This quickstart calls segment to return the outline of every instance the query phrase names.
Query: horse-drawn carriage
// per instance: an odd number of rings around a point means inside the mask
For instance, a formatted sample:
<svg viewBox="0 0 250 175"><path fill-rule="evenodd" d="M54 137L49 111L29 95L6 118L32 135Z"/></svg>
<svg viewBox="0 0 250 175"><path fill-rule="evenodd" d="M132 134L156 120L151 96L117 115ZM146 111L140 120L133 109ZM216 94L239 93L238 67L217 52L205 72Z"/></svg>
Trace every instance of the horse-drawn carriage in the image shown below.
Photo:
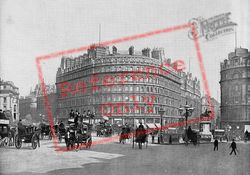
<svg viewBox="0 0 250 175"><path fill-rule="evenodd" d="M38 147L36 146L40 146L39 139L39 137L40 131L36 129L37 128L31 125L28 126L23 124L20 121L18 124L18 131L16 135L15 136L15 145L17 149L20 149L22 147L22 143L31 143L32 148L35 149Z"/></svg>
<svg viewBox="0 0 250 175"><path fill-rule="evenodd" d="M92 138L91 134L92 130L92 124L86 123L87 122L82 122L80 127L77 129L76 134L77 147L82 146L80 145L84 145L87 147L85 148L90 148L92 143Z"/></svg>
<svg viewBox="0 0 250 175"><path fill-rule="evenodd" d="M112 130L114 134L120 134L122 131L123 126L120 124L115 123L113 124L112 125Z"/></svg>
<svg viewBox="0 0 250 175"><path fill-rule="evenodd" d="M245 142L250 141L250 132L249 132L246 130L244 134L244 140Z"/></svg>
<svg viewBox="0 0 250 175"><path fill-rule="evenodd" d="M40 136L43 141L44 138L48 138L50 141L52 138L52 133L50 127L51 126L47 123L41 123L40 128L41 128L41 132ZM53 127L54 130L56 135L58 138L59 142L61 142L64 137L66 133L66 130L64 124L60 123L61 124L55 124Z"/></svg>
<svg viewBox="0 0 250 175"><path fill-rule="evenodd" d="M65 134L65 142L68 150L71 146L71 149L77 148L77 149L82 147L83 145L87 148L90 148L92 144L92 138L91 134L92 130L92 124L90 124L86 122L78 121L80 122L75 123L74 119L70 119L68 120L69 126Z"/></svg>
<svg viewBox="0 0 250 175"><path fill-rule="evenodd" d="M3 112L0 112L0 146L7 146L9 138L10 129L9 124L9 120L8 120Z"/></svg>
<svg viewBox="0 0 250 175"><path fill-rule="evenodd" d="M51 135L50 125L47 123L41 123L40 127L41 129L41 133L40 136L42 141L44 138L48 138L50 141L52 138L52 133Z"/></svg>
<svg viewBox="0 0 250 175"><path fill-rule="evenodd" d="M112 135L113 130L111 124L110 124L107 122L100 122L100 123L96 125L96 128L97 136L101 136L108 137Z"/></svg>
<svg viewBox="0 0 250 175"><path fill-rule="evenodd" d="M54 127L55 133L58 138L58 139L61 144L62 139L65 139L66 131L66 129L63 123L62 122L59 124L54 125Z"/></svg>
<svg viewBox="0 0 250 175"><path fill-rule="evenodd" d="M187 146L189 142L195 144L193 145L197 145L200 141L200 136L199 131L193 130L191 128L190 126L186 132L185 136L184 137L185 143Z"/></svg>

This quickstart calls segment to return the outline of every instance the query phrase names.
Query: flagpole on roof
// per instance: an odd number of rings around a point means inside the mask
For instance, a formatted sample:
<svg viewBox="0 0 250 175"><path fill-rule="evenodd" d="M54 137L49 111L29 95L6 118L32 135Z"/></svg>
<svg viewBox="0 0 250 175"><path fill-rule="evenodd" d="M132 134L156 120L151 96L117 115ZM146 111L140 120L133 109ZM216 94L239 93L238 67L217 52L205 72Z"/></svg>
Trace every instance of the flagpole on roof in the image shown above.
<svg viewBox="0 0 250 175"><path fill-rule="evenodd" d="M99 24L99 45L100 47L101 39L101 24Z"/></svg>

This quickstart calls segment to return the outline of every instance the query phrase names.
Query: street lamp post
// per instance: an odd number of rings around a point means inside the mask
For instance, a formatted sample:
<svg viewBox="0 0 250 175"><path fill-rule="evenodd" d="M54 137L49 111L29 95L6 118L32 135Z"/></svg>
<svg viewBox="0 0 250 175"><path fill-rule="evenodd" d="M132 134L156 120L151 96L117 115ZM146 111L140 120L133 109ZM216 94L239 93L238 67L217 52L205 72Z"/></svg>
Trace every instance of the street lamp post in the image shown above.
<svg viewBox="0 0 250 175"><path fill-rule="evenodd" d="M135 137L134 139L135 135L135 118L133 116L133 134L132 132L133 136L133 141L132 148L134 148Z"/></svg>
<svg viewBox="0 0 250 175"><path fill-rule="evenodd" d="M187 123L188 117L192 115L192 113L194 110L194 108L193 108L186 103L187 104L183 107L180 107L179 110L180 114L185 117L185 126L186 124L185 132L185 136L187 140L187 128L188 124Z"/></svg>
<svg viewBox="0 0 250 175"><path fill-rule="evenodd" d="M163 125L163 115L165 112L165 110L161 107L159 110L160 118L161 116L160 121L161 125L160 132L160 143L164 142L163 141L163 139L162 135L163 135L162 131Z"/></svg>

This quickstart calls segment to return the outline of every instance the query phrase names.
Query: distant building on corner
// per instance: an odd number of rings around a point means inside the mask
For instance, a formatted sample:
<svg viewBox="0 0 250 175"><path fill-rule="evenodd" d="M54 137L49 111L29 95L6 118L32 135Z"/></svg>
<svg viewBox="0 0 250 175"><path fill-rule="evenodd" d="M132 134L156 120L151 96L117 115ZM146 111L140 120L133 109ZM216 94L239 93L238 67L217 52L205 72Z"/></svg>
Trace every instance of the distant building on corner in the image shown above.
<svg viewBox="0 0 250 175"><path fill-rule="evenodd" d="M30 93L28 96L22 97L20 99L20 114L21 118L25 118L26 115L31 114L32 120L35 122L39 122L43 120L47 120L48 114L48 113L44 104L44 97L42 93L42 90L41 85L37 84L34 89L34 90L31 89ZM46 91L48 96L50 108L52 113L52 117L55 118L56 118L56 111L57 105L56 98L57 100L56 94L55 85L45 85L46 87Z"/></svg>
<svg viewBox="0 0 250 175"><path fill-rule="evenodd" d="M229 132L232 137L242 137L246 130L250 131L250 53L248 49L240 48L236 48L235 51L228 54L228 59L225 59L221 64L221 69L220 73L221 77L220 81L221 91L221 122L223 127Z"/></svg>
<svg viewBox="0 0 250 175"><path fill-rule="evenodd" d="M16 87L13 82L9 81L3 81L1 78L0 80L0 108L1 110L6 112L8 117L11 117L12 119L12 121L18 121L19 119L19 88Z"/></svg>

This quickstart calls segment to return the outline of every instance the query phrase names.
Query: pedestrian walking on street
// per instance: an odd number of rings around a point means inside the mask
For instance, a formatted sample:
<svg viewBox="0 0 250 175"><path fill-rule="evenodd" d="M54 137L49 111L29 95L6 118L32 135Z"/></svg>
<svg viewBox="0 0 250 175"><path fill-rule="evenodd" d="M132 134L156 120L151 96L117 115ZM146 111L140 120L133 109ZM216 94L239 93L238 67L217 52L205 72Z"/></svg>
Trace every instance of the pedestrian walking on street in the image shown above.
<svg viewBox="0 0 250 175"><path fill-rule="evenodd" d="M232 148L232 150L230 154L231 155L234 151L235 156L236 154L237 147L235 142L233 138L231 145L230 144L230 148Z"/></svg>
<svg viewBox="0 0 250 175"><path fill-rule="evenodd" d="M169 144L172 144L172 136L170 134L169 140Z"/></svg>
<svg viewBox="0 0 250 175"><path fill-rule="evenodd" d="M214 151L217 149L218 152L218 140L219 139L215 138L214 145Z"/></svg>

